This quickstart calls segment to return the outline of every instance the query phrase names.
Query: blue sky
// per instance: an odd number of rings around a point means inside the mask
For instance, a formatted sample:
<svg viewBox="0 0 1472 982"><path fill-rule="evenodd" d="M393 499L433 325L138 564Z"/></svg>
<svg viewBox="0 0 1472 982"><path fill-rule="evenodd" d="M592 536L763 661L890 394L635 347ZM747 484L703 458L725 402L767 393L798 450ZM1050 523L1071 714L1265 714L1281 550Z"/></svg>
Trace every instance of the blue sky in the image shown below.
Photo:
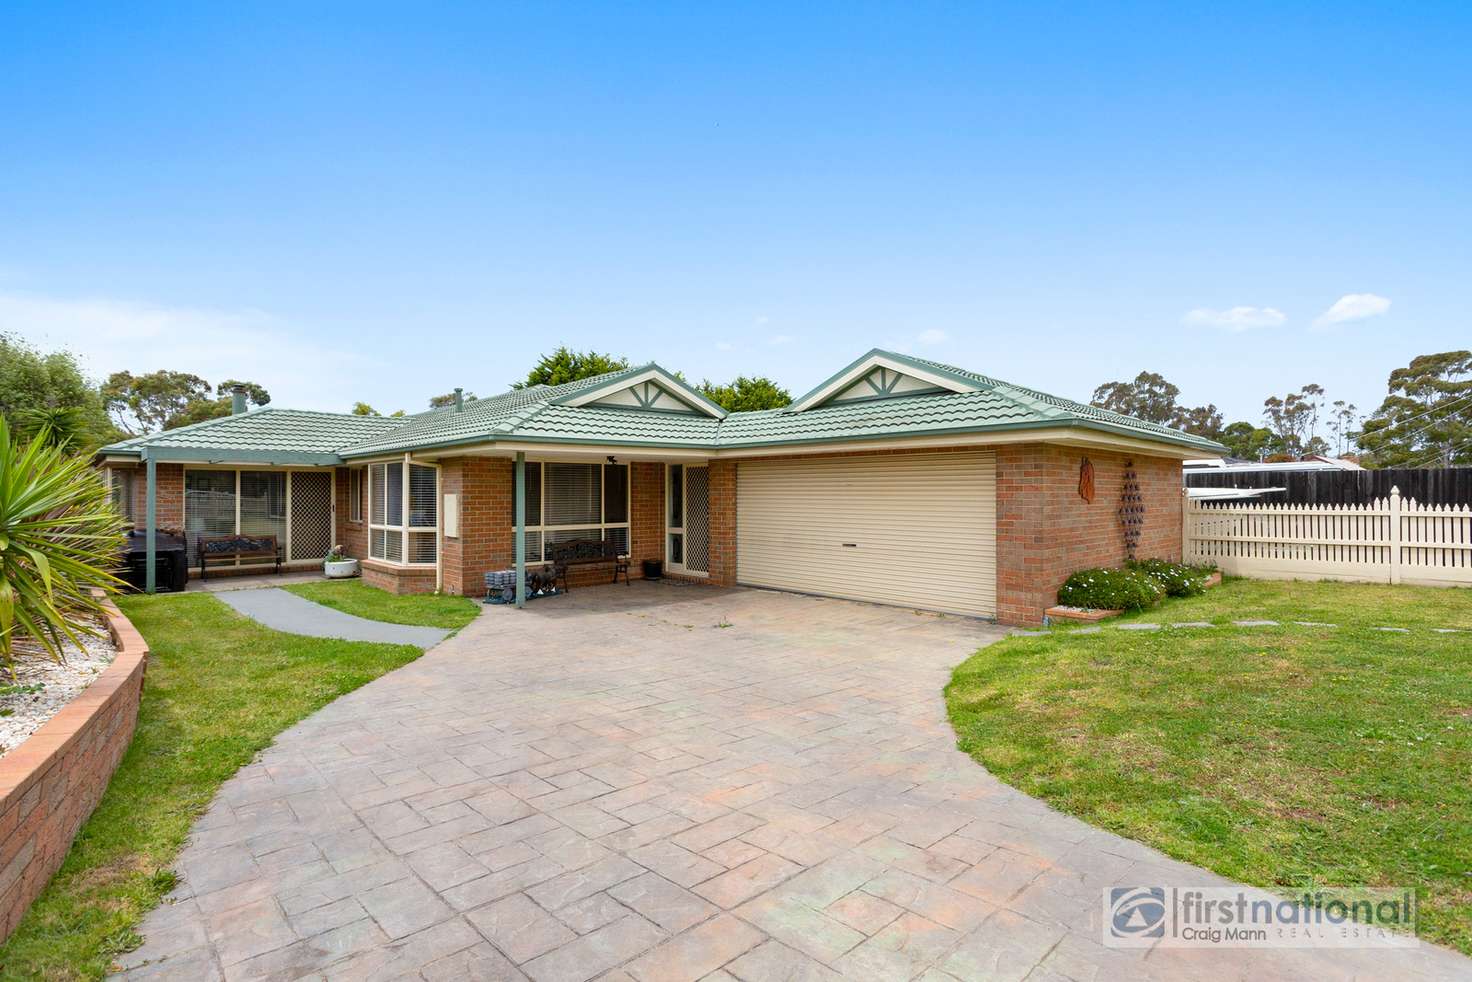
<svg viewBox="0 0 1472 982"><path fill-rule="evenodd" d="M1472 345L1472 6L1464 4L1306 5L1089 5L872 4L154 5L85 5L8 4L0 18L0 329L76 350L93 372L171 368L261 381L282 405L344 410L356 399L411 411L457 384L485 395L523 375L538 353L563 343L661 362L696 379L767 373L798 394L871 346L896 347L1084 400L1098 383L1155 369L1182 387L1183 399L1257 419L1263 398L1313 381L1365 408L1379 403L1387 373L1417 354Z"/></svg>

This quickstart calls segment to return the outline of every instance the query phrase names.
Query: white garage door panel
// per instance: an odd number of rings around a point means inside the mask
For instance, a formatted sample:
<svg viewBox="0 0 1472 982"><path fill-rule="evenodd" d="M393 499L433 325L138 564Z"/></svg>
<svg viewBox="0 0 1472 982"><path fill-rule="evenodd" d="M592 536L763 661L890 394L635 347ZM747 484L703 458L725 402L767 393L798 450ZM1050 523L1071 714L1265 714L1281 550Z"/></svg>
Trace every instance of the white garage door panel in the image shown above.
<svg viewBox="0 0 1472 982"><path fill-rule="evenodd" d="M971 453L830 458L743 462L738 465L737 522L737 576L739 583L985 616L995 615L995 460L991 453Z"/></svg>

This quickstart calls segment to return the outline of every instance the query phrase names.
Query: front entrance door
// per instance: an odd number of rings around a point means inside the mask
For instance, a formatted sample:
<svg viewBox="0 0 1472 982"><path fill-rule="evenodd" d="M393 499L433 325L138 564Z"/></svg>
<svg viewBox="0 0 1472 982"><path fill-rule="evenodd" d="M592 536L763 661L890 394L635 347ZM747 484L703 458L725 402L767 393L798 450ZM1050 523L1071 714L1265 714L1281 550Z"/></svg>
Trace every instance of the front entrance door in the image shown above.
<svg viewBox="0 0 1472 982"><path fill-rule="evenodd" d="M291 473L289 506L290 522L290 559L294 561L323 559L333 544L333 509L334 477L331 471L298 472Z"/></svg>
<svg viewBox="0 0 1472 982"><path fill-rule="evenodd" d="M708 466L672 464L667 467L667 549L668 565L672 572L685 573L703 576L709 573L709 517Z"/></svg>

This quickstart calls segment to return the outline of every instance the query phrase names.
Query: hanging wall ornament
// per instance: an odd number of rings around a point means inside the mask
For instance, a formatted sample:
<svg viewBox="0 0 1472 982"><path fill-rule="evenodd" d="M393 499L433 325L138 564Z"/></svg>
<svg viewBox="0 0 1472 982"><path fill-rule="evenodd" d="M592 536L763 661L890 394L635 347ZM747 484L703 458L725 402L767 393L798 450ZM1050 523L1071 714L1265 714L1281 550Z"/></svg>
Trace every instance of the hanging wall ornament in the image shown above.
<svg viewBox="0 0 1472 982"><path fill-rule="evenodd" d="M1133 461L1126 461L1120 501L1119 514L1127 559L1135 560L1143 525L1145 509L1138 479Z"/></svg>
<svg viewBox="0 0 1472 982"><path fill-rule="evenodd" d="M1085 501L1090 503L1094 500L1095 494L1094 469L1090 460L1085 456L1081 461L1078 489L1079 496Z"/></svg>

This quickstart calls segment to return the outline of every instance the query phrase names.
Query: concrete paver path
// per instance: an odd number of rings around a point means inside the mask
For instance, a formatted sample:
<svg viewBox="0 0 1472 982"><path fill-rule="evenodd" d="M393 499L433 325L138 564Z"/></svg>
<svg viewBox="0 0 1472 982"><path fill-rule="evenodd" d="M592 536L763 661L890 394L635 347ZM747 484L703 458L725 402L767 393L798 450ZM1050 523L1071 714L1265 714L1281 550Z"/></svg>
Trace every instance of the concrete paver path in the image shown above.
<svg viewBox="0 0 1472 982"><path fill-rule="evenodd" d="M1221 879L1059 814L999 782L957 750L940 695L952 667L1003 630L965 619L766 592L644 584L579 591L520 610L495 608L419 660L352 693L282 734L275 746L225 785L180 857L181 889L142 926L147 944L124 959L130 978L533 979L537 982L830 979L1194 979L1466 977L1472 962L1428 945L1416 951L1121 951L1101 945L1101 892L1106 885L1221 885Z"/></svg>
<svg viewBox="0 0 1472 982"><path fill-rule="evenodd" d="M445 638L452 632L439 628L395 624L363 618L314 603L281 588L227 591L216 594L217 598L241 613L275 630L309 636L359 641L412 645L428 649Z"/></svg>

